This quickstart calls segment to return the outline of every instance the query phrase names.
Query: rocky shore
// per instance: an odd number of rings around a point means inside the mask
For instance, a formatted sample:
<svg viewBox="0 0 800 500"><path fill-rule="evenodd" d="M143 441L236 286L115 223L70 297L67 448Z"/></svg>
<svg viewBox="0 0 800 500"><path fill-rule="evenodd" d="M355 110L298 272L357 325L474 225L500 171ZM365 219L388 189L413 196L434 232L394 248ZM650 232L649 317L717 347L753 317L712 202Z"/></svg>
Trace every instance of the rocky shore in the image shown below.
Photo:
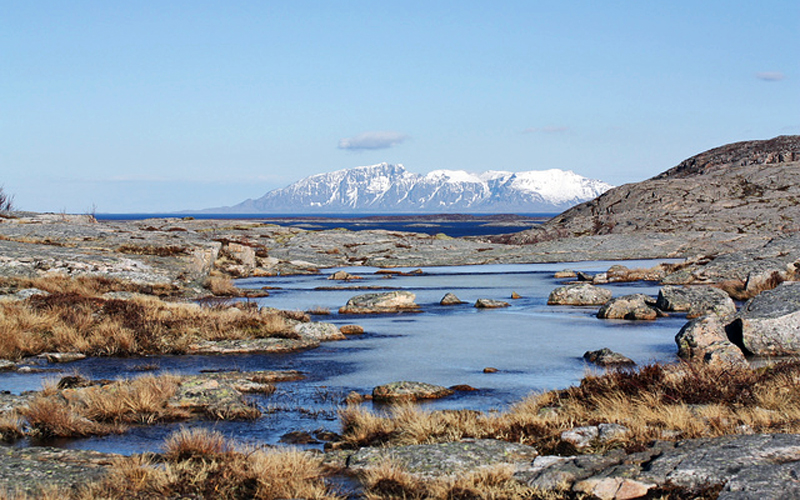
<svg viewBox="0 0 800 500"><path fill-rule="evenodd" d="M589 260L677 259L681 261L640 271L619 266L594 276L564 272L568 284L552 293L549 303L598 307L598 317L631 321L657 321L662 314L687 312L687 325L675 335L679 356L699 362L688 366L767 376L747 366L747 358L800 355L800 147L800 136L728 145L700 154L648 181L616 188L537 227L518 233L489 238L464 238L389 231L306 230L252 221L169 219L99 222L89 215L0 212L0 305L8 312L18 303L39 311L63 303L66 296L106 328L109 322L139 317L145 301L161 314L180 315L187 301L269 294L269 290L245 292L231 285L232 278L317 273L323 268L348 266L405 267L505 263L566 262ZM518 487L566 498L630 499L635 498L785 498L799 495L796 478L800 471L800 442L793 423L798 374L792 369L777 368L784 385L755 397L743 383L741 400L731 396L727 413L717 413L723 402L694 403L692 397L667 411L682 412L691 438L662 423L636 426L624 416L604 419L596 415L569 429L559 418L569 404L536 406L536 417L486 436L458 436L413 444L391 441L403 433L384 430L378 444L391 446L354 445L356 429L348 427L342 440L331 443L324 459L338 472L363 476L389 458L410 477L428 481L500 467L511 468L507 480ZM343 339L343 333L331 325L313 322L304 314L222 307L208 321L227 320L244 329L236 338L184 337L178 353L283 352L317 347L321 341ZM49 486L72 489L103 476L115 457L78 451L5 447L0 482L7 490L36 495L36 488ZM270 390L283 375L233 373L182 380L152 419L203 414L207 418L256 418L243 393ZM412 293L364 293L343 307L343 314L393 313L417 310ZM29 429L37 430L31 408L39 394L5 398L2 413L3 436L14 436L13 419L27 414ZM90 382L86 387L64 387L45 396L63 407L85 408L104 385ZM45 279L92 279L104 285L85 297L73 291L48 292L34 285ZM637 280L660 282L659 297L632 295L613 298L602 284ZM407 400L408 381L377 389L373 396L388 401ZM441 429L453 429L456 416L485 423L495 417L487 415L443 414ZM639 388L620 375L627 395L616 406L653 402L631 396ZM83 347L90 355L126 352L118 340L113 348ZM89 430L122 423L123 417L87 423ZM560 432L533 445L521 443L555 429ZM154 346L153 337L131 336L133 344ZM23 351L14 351L4 369L15 369ZM452 393L451 388L425 388L436 397ZM72 350L37 352L57 359ZM623 356L610 358L608 365L629 365ZM482 302L475 307L504 307L508 303ZM280 318L278 326L266 326L266 318ZM358 278L350 275L336 278L348 283ZM687 384L696 383L702 376L699 370ZM461 303L454 296L443 303Z"/></svg>

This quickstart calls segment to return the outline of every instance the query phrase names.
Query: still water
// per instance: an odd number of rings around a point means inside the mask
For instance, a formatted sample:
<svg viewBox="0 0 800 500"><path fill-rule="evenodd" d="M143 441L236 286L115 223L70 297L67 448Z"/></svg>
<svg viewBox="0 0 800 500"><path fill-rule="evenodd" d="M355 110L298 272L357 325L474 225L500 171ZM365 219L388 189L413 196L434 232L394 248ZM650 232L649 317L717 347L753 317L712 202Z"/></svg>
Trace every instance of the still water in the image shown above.
<svg viewBox="0 0 800 500"><path fill-rule="evenodd" d="M41 388L41 379L76 372L95 379L138 376L144 366L162 371L191 374L206 370L302 370L307 376L305 381L280 383L274 395L252 397L266 415L252 422L199 423L251 444L275 444L287 431L339 430L335 412L348 392L370 393L374 386L398 380L412 380L447 386L466 384L479 390L424 404L429 409L455 409L502 410L532 392L565 387L577 383L590 367L582 359L583 352L608 347L641 363L676 360L674 337L686 320L680 314L650 322L598 320L595 316L597 308L547 306L549 291L563 283L553 277L553 272L566 268L590 272L604 271L617 262L585 262L581 263L424 267L422 275L386 277L374 274L377 268L348 268L344 269L365 279L345 283L327 280L327 276L340 269L325 270L323 275L244 279L237 283L243 288L279 287L257 304L291 310L329 309L332 314L313 317L318 321L362 325L366 332L341 341L323 343L318 349L286 355L179 356L115 359L89 359L57 367L62 373L0 375L0 388L14 392ZM329 290L333 286L367 286L406 290L415 293L422 312L385 315L340 315L336 312L350 297L373 290ZM66 441L58 445L124 453L157 451L164 437L181 424L135 429L123 435ZM617 296L632 293L658 294L657 283L604 284ZM508 309L479 310L472 306L479 297L509 301ZM439 300L449 291L467 303L456 306L439 306ZM624 261L629 268L653 266L657 261ZM486 366L498 369L496 373L483 373ZM510 300L513 291L523 298Z"/></svg>

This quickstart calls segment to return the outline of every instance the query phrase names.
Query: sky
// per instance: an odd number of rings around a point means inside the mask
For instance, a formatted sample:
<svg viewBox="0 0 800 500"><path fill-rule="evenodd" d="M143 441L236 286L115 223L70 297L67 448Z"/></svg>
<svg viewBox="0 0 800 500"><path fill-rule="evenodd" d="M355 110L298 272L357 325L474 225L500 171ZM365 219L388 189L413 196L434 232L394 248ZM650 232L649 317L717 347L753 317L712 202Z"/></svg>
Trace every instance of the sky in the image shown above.
<svg viewBox="0 0 800 500"><path fill-rule="evenodd" d="M800 133L800 4L797 0L619 1L313 1L90 1L0 0L0 184L20 210L80 213L164 212L233 205L314 174L384 162L400 163L416 174L438 169L526 171L559 168L617 185L647 179L702 151L728 143Z"/></svg>

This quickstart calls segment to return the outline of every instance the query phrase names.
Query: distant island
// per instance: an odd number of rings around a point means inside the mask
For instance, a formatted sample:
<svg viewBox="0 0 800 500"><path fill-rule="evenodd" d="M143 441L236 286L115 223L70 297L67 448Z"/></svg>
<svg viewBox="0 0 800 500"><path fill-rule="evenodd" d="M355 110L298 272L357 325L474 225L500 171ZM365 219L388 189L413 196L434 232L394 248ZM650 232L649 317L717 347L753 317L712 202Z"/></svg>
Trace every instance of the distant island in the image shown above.
<svg viewBox="0 0 800 500"><path fill-rule="evenodd" d="M233 214L291 214L404 213L557 213L585 201L593 199L614 186L602 181L587 178L570 171L556 169L523 172L491 171L475 174L464 171L437 170L424 175L409 172L401 165L382 163L377 165L359 167L311 176L283 188L270 191L258 199L249 199L234 206L210 208L196 213Z"/></svg>

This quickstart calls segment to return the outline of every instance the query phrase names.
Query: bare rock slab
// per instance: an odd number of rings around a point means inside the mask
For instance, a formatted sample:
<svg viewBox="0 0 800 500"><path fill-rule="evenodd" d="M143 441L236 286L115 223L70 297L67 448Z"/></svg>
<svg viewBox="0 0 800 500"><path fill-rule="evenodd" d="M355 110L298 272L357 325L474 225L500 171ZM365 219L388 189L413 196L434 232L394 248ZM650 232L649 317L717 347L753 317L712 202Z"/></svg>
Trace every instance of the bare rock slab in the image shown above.
<svg viewBox="0 0 800 500"><path fill-rule="evenodd" d="M372 392L373 400L381 402L395 402L414 401L430 399L437 399L454 394L454 391L445 387L426 383L409 381L399 381L375 387Z"/></svg>
<svg viewBox="0 0 800 500"><path fill-rule="evenodd" d="M505 464L515 466L530 463L538 454L535 448L525 445L489 439L468 439L457 442L425 445L415 445L386 448L363 448L351 455L348 461L349 468L354 471L361 471L370 469L384 463L387 459L397 463L410 473L423 477L449 477L466 474L482 469Z"/></svg>
<svg viewBox="0 0 800 500"><path fill-rule="evenodd" d="M600 288L588 283L577 283L556 288L550 294L548 298L548 305L596 306L602 305L612 299L612 293L609 289Z"/></svg>
<svg viewBox="0 0 800 500"><path fill-rule="evenodd" d="M727 293L717 288L709 286L686 286L682 287L667 285L660 289L656 302L656 307L663 311L686 311L688 320L708 314L714 314L720 316L727 316L735 314L736 310L735 304Z"/></svg>
<svg viewBox="0 0 800 500"><path fill-rule="evenodd" d="M339 314L369 314L392 313L418 309L419 307L415 302L416 296L414 293L403 291L391 291L393 292L375 293L369 293L356 296L349 299L346 305L339 309Z"/></svg>
<svg viewBox="0 0 800 500"><path fill-rule="evenodd" d="M800 282L784 282L775 289L763 292L746 303L735 319L728 327L729 335L735 343L741 336L741 343L750 353L767 356L774 355L791 355L800 353Z"/></svg>

